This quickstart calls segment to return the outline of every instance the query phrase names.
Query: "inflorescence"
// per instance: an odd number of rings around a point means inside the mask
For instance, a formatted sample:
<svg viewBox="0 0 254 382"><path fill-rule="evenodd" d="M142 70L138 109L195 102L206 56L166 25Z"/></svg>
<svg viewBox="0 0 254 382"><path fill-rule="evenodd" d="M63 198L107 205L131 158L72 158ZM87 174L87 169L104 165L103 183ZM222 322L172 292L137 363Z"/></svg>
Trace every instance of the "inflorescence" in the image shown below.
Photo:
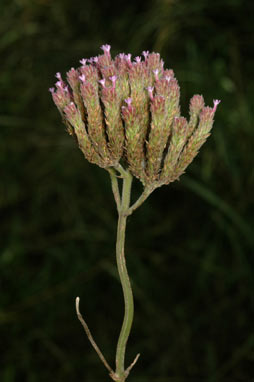
<svg viewBox="0 0 254 382"><path fill-rule="evenodd" d="M143 58L137 57L131 61L131 54L120 53L112 60L110 52L110 45L102 45L103 54L89 59L80 60L81 66L77 69L72 68L67 73L67 84L62 78L61 73L56 74L57 81L54 88L49 89L56 105L70 134L76 137L79 146L88 161L107 169L117 166L119 162L124 163L131 173L142 182L145 187L157 187L174 181L182 175L210 134L216 109L220 101L215 99L213 108L205 106L202 95L194 95L190 101L189 120L181 116L179 103L180 89L172 69L164 69L164 62L157 53L142 52Z"/></svg>

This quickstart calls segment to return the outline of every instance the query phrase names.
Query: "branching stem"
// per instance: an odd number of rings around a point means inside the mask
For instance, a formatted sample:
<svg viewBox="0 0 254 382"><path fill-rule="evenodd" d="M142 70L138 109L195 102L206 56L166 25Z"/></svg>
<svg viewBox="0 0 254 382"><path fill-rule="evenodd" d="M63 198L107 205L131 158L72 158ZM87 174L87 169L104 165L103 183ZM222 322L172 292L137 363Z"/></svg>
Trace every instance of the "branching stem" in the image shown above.
<svg viewBox="0 0 254 382"><path fill-rule="evenodd" d="M121 202L119 190L117 176L114 169L113 168L109 168L108 171L110 175L112 188L113 193L117 208L118 213L119 213Z"/></svg>
<svg viewBox="0 0 254 382"><path fill-rule="evenodd" d="M87 324L86 323L81 314L79 308L79 304L80 298L78 297L76 297L76 311L78 318L82 325L85 331L90 342L97 353L99 357L103 363L110 373L110 375L114 374L113 370L112 369L107 362L101 351L97 345L95 341L92 336Z"/></svg>
<svg viewBox="0 0 254 382"><path fill-rule="evenodd" d="M143 192L137 200L132 206L130 206L127 212L128 215L131 215L134 211L135 210L147 199L149 195L153 192L154 188L150 187L151 188L147 187L148 188L145 188Z"/></svg>
<svg viewBox="0 0 254 382"><path fill-rule="evenodd" d="M76 300L76 309L77 315L86 333L89 340L103 363L108 370L111 378L116 382L124 382L141 354L137 355L132 363L125 370L125 358L126 346L133 322L134 306L133 295L127 270L125 256L124 252L126 227L127 217L132 214L134 210L140 206L144 202L154 189L155 188L149 187L145 188L143 192L136 202L130 207L131 189L133 177L129 171L124 169L119 163L115 168L109 168L108 171L110 174L113 194L117 206L118 218L116 245L116 258L118 271L123 292L124 298L124 317L117 345L115 363L116 361L116 368L115 373L111 368L94 340L88 327L79 310L79 296ZM122 195L120 196L118 181L119 176L123 180L122 188ZM117 175L117 170L120 175Z"/></svg>
<svg viewBox="0 0 254 382"><path fill-rule="evenodd" d="M125 308L124 313L124 319L118 341L116 353L116 375L119 376L119 382L123 382L126 376L124 363L126 346L133 320L134 306L132 290L127 270L124 252L125 236L127 215L130 203L131 188L132 182L132 176L129 172L124 170L122 173L123 177L123 183L122 192L121 207L119 212L117 232L116 251L117 266L123 291Z"/></svg>

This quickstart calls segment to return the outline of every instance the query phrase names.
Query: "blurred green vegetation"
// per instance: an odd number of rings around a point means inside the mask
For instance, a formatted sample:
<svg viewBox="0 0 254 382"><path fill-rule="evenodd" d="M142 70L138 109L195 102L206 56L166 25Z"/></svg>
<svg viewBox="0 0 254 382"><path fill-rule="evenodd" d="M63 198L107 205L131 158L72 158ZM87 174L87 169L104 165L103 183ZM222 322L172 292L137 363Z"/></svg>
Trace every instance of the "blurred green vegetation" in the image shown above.
<svg viewBox="0 0 254 382"><path fill-rule="evenodd" d="M140 351L141 357L129 378L130 382L183 382L252 381L254 377L254 267L254 203L253 138L254 80L253 76L254 58L253 2L237 0L211 1L166 0L117 2L50 0L2 0L0 6L0 54L1 58L0 87L0 161L1 171L0 194L0 271L0 325L1 337L0 382L79 381L108 381L104 369L87 340L75 315L74 300L78 294L81 298L81 309L98 343L112 365L123 313L122 293L116 272L114 254L116 226L116 213L108 173L87 163L71 138L66 133L47 89L55 82L54 74L78 65L79 59L96 55L103 43L111 43L113 55L122 52L138 55L144 50L159 51L168 67L174 69L181 87L182 111L187 116L189 98L195 93L202 94L210 106L214 97L222 100L217 112L213 133L194 162L179 182L155 191L145 204L129 219L126 248L128 266L134 289L136 314L127 354L128 363ZM139 194L140 186L137 182L134 186L134 198Z"/></svg>

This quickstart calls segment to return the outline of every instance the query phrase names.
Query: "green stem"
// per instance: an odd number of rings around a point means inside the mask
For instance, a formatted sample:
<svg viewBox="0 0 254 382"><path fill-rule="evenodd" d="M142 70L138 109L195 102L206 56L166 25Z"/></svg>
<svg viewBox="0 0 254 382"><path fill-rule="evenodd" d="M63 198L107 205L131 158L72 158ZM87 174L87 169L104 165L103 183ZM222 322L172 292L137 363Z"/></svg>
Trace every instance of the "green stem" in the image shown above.
<svg viewBox="0 0 254 382"><path fill-rule="evenodd" d="M132 324L134 308L133 296L130 282L126 266L126 263L124 253L125 236L127 215L130 203L131 188L132 182L132 176L127 169L127 171L121 171L123 178L122 197L119 212L117 232L116 251L117 266L123 291L125 307L124 314L124 319L118 341L116 353L116 370L115 375L118 382L124 382L127 376L125 371L125 367L124 363L125 359L125 353L127 341L129 336Z"/></svg>
<svg viewBox="0 0 254 382"><path fill-rule="evenodd" d="M134 210L136 210L148 197L153 191L156 188L154 187L148 187L150 188L145 188L143 192L136 202L131 206L129 207L128 212L127 211L128 216L132 214Z"/></svg>
<svg viewBox="0 0 254 382"><path fill-rule="evenodd" d="M111 179L111 181L112 189L113 193L117 208L118 214L119 212L119 211L121 203L119 191L118 183L116 174L114 169L110 168L109 167L108 171L110 175Z"/></svg>
<svg viewBox="0 0 254 382"><path fill-rule="evenodd" d="M150 187L145 189L137 201L130 207L130 202L132 181L133 177L129 171L124 169L119 163L115 168L109 168L108 170L110 174L113 192L117 207L118 213L117 239L116 242L116 254L117 266L123 291L125 308L124 309L124 318L117 345L116 354L116 372L113 371L107 362L101 351L95 342L88 327L79 310L79 297L76 298L76 311L79 319L86 333L89 340L106 368L108 369L110 377L116 382L125 382L126 379L129 373L139 358L140 354L137 354L132 363L125 369L125 352L128 339L132 325L134 312L134 304L131 286L127 270L124 252L125 240L125 236L127 217L137 208L141 205L154 189L154 187ZM118 182L116 171L120 172L120 177L123 181L122 192L122 196L120 197Z"/></svg>

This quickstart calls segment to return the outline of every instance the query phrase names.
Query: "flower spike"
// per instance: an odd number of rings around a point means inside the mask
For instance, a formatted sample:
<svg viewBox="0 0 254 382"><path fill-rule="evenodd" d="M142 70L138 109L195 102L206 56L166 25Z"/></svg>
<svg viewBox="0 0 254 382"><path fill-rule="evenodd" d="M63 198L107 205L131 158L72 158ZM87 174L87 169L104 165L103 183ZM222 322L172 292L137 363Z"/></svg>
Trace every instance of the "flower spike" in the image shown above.
<svg viewBox="0 0 254 382"><path fill-rule="evenodd" d="M111 45L105 44L100 47L104 54L89 58L81 58L79 69L71 68L67 73L68 86L63 80L60 72L56 73L57 83L49 91L69 130L71 126L78 135L83 128L87 136L86 140L80 138L80 147L88 160L106 169L116 166L123 160L130 172L143 183L144 187L155 188L173 181L183 173L209 135L212 127L216 110L221 100L214 99L212 107L206 107L202 95L194 95L190 102L189 117L188 121L181 116L179 103L180 95L180 89L172 69L164 69L164 63L159 54L147 51L142 52L144 59L137 55L132 62L131 54L119 53L113 60L110 55Z"/></svg>

